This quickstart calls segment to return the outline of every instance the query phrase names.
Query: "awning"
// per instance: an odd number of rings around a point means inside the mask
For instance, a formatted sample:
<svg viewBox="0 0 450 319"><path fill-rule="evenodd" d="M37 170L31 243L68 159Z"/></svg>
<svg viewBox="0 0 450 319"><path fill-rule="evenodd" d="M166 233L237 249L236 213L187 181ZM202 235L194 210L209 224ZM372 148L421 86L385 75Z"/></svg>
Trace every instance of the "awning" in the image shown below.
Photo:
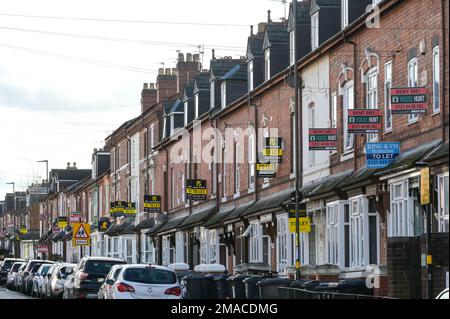
<svg viewBox="0 0 450 319"><path fill-rule="evenodd" d="M223 222L227 222L232 220L240 218L243 213L255 204L253 201L252 201L236 207L234 210L223 219Z"/></svg>
<svg viewBox="0 0 450 319"><path fill-rule="evenodd" d="M148 236L151 236L155 234L156 234L156 232L166 223L159 223L157 224L156 224L152 227L146 232L144 233Z"/></svg>
<svg viewBox="0 0 450 319"><path fill-rule="evenodd" d="M177 218L170 220L166 223L154 233L151 234L160 234L165 232L174 231L175 231L176 228L180 226L187 217L180 217L182 218Z"/></svg>
<svg viewBox="0 0 450 319"><path fill-rule="evenodd" d="M442 144L429 154L421 161L423 161L427 163L435 162L442 159L447 159L448 162L449 152L449 144L448 142L444 144Z"/></svg>
<svg viewBox="0 0 450 319"><path fill-rule="evenodd" d="M121 235L134 234L134 225L133 220L125 220L123 223L119 224L114 224L109 227L105 232L104 234L109 236L112 237L120 236Z"/></svg>
<svg viewBox="0 0 450 319"><path fill-rule="evenodd" d="M340 173L331 175L326 177L321 180L308 185L306 185L302 188L300 190L304 198L314 197L317 196L329 193L334 191L338 191L341 183L347 178L353 174L352 170Z"/></svg>
<svg viewBox="0 0 450 319"><path fill-rule="evenodd" d="M429 143L423 144L417 147L400 153L400 154L391 164L375 173L375 176L379 176L384 175L395 173L399 171L405 170L413 167L417 161L419 161L428 154L435 148L440 144L440 140L436 140Z"/></svg>
<svg viewBox="0 0 450 319"><path fill-rule="evenodd" d="M373 178L377 178L373 175L379 170L377 169L364 167L355 172L350 176L349 177L344 179L338 186L340 188L344 190L359 187L373 183L372 182Z"/></svg>
<svg viewBox="0 0 450 319"><path fill-rule="evenodd" d="M235 210L235 206L231 206L231 207L222 208L218 213L214 215L210 218L204 223L204 227L211 228L215 228L221 224L225 219L227 217Z"/></svg>
<svg viewBox="0 0 450 319"><path fill-rule="evenodd" d="M179 226L179 227L184 229L196 226L196 225L201 223L212 217L213 214L217 211L215 205L211 206L210 206L202 208L197 211L192 212L192 214L187 217Z"/></svg>
<svg viewBox="0 0 450 319"><path fill-rule="evenodd" d="M256 204L251 207L240 215L243 217L256 213L261 212L269 212L281 209L286 201L290 200L292 194L294 190L293 188L289 188L289 189L282 191L278 193L266 196L257 201Z"/></svg>
<svg viewBox="0 0 450 319"><path fill-rule="evenodd" d="M65 231L61 231L59 232L52 238L50 239L55 242L62 241L66 234L66 232Z"/></svg>
<svg viewBox="0 0 450 319"><path fill-rule="evenodd" d="M153 227L155 225L155 221L154 218L149 218L142 221L134 227L136 231L137 230L140 230Z"/></svg>
<svg viewBox="0 0 450 319"><path fill-rule="evenodd" d="M52 233L52 231L50 230L45 233L43 233L39 240L39 243L43 243L47 241L51 235Z"/></svg>

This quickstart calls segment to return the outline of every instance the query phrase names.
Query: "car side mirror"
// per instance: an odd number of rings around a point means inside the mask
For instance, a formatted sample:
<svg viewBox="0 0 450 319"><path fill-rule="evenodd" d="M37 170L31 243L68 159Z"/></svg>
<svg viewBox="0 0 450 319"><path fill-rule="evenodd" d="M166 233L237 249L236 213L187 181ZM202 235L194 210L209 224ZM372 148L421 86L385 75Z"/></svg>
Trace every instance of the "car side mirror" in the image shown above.
<svg viewBox="0 0 450 319"><path fill-rule="evenodd" d="M106 279L106 284L111 285L115 284L114 283L114 280L110 279L108 279L107 281Z"/></svg>

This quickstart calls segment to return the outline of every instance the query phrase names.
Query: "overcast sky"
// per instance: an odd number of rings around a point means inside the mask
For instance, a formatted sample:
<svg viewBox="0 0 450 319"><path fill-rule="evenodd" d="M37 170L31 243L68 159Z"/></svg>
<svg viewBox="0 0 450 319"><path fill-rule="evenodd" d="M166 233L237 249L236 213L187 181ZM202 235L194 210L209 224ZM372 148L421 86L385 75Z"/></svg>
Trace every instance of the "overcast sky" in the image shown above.
<svg viewBox="0 0 450 319"><path fill-rule="evenodd" d="M4 199L5 193L13 191L11 186L4 183L15 181L17 190L24 190L29 183L45 178L45 164L36 163L37 160L49 159L49 168L65 168L67 162L76 162L79 168L90 168L92 150L103 146L104 138L122 123L138 115L140 111L140 92L144 82L154 82L157 70L163 61L166 67L174 67L178 49L184 53L198 53L197 45L205 45L204 68L209 68L212 47L216 48L216 56L244 56L250 26L267 20L267 10L272 10L272 20L284 17L284 5L273 0L189 0L156 1L152 0L80 0L76 1L60 0L2 0L0 10L0 200ZM147 21L138 23L126 22L122 20ZM94 19L122 21L100 21ZM148 22L169 22L156 24ZM20 15L41 17L21 17Z"/></svg>

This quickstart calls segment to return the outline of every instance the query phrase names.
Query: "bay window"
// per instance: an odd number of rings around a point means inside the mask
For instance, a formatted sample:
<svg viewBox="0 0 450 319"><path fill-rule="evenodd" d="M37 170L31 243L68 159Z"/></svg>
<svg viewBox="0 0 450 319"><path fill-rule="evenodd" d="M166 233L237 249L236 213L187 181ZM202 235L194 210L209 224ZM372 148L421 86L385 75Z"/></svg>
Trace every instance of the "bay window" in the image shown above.
<svg viewBox="0 0 450 319"><path fill-rule="evenodd" d="M266 81L269 80L271 76L270 71L270 49L266 49L264 53L265 71L265 79Z"/></svg>
<svg viewBox="0 0 450 319"><path fill-rule="evenodd" d="M394 183L390 185L391 206L391 210L389 216L388 237L408 237L414 235L414 218L412 209L408 206L411 206L411 201L409 198L409 184L408 179L400 182Z"/></svg>
<svg viewBox="0 0 450 319"><path fill-rule="evenodd" d="M208 234L209 230L203 227L201 227L200 232L200 264L207 264L208 262Z"/></svg>
<svg viewBox="0 0 450 319"><path fill-rule="evenodd" d="M312 50L316 49L319 45L319 13L317 12L311 16L311 44Z"/></svg>
<svg viewBox="0 0 450 319"><path fill-rule="evenodd" d="M251 60L248 64L248 71L247 69L248 75L248 90L251 91L254 89L254 62L252 61Z"/></svg>
<svg viewBox="0 0 450 319"><path fill-rule="evenodd" d="M174 254L172 245L171 241L171 237L170 235L166 235L162 237L162 265L165 266L166 266L172 263L173 261Z"/></svg>
<svg viewBox="0 0 450 319"><path fill-rule="evenodd" d="M227 102L226 97L227 97L226 90L226 82L224 82L226 81L222 82L221 87L221 105L222 109L226 107L227 106Z"/></svg>
<svg viewBox="0 0 450 319"><path fill-rule="evenodd" d="M208 252L209 254L208 259L208 263L209 263L213 264L218 262L217 257L217 252L218 238L217 231L215 230L209 230Z"/></svg>
<svg viewBox="0 0 450 319"><path fill-rule="evenodd" d="M252 129L252 131L249 136L248 151L249 173L248 175L249 179L248 183L249 187L249 191L250 190L254 189L255 185L255 157L256 159L255 152L255 138L254 134Z"/></svg>
<svg viewBox="0 0 450 319"><path fill-rule="evenodd" d="M294 30L293 30L289 32L289 43L290 61L290 65L294 65L295 61L295 56L294 58L295 52L295 34Z"/></svg>
<svg viewBox="0 0 450 319"><path fill-rule="evenodd" d="M154 264L155 262L154 246L153 241L151 237L144 234L142 236L143 244L142 261L145 263L150 264Z"/></svg>
<svg viewBox="0 0 450 319"><path fill-rule="evenodd" d="M178 263L184 263L185 259L184 252L184 232L176 232L175 237L175 246L176 244L175 251L175 262Z"/></svg>
<svg viewBox="0 0 450 319"><path fill-rule="evenodd" d="M234 173L235 191L235 195L238 195L240 191L240 170L239 155L240 157L239 150L239 143L235 142L234 147Z"/></svg>

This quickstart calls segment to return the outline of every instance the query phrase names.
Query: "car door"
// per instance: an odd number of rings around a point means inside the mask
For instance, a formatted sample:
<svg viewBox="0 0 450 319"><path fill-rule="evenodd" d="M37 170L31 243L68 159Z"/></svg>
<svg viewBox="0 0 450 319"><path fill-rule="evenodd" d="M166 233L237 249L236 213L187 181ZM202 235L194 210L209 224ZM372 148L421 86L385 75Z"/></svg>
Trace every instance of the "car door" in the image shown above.
<svg viewBox="0 0 450 319"><path fill-rule="evenodd" d="M105 299L112 299L112 296L114 284L117 280L117 279L123 268L124 267L117 267L110 273L110 277L105 279ZM112 285L108 284L106 284L106 280L108 280L108 279L113 281L113 283Z"/></svg>

